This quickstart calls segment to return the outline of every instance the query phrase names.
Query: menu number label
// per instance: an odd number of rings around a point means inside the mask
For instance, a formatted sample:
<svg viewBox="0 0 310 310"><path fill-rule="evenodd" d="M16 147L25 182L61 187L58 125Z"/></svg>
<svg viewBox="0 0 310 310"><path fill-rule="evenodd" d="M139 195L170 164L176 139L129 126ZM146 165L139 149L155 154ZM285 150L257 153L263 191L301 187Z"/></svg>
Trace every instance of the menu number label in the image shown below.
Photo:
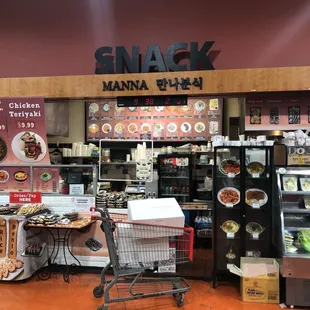
<svg viewBox="0 0 310 310"><path fill-rule="evenodd" d="M235 174L233 173L228 173L228 178L235 178Z"/></svg>
<svg viewBox="0 0 310 310"><path fill-rule="evenodd" d="M235 235L235 233L227 233L227 239L234 239Z"/></svg>

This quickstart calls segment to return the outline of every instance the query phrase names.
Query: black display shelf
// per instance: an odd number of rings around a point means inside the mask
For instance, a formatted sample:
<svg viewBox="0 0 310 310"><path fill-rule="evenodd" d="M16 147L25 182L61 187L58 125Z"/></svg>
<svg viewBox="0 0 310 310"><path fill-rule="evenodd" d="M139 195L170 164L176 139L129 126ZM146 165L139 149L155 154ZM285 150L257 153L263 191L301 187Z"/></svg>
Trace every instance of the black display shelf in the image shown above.
<svg viewBox="0 0 310 310"><path fill-rule="evenodd" d="M213 215L214 239L213 243L214 247L213 256L213 287L215 288L218 280L224 273L228 276L230 272L227 268L227 264L231 263L226 256L227 252L231 247L236 256L233 263L240 267L240 257L246 256L246 251L260 251L264 257L271 257L273 249L272 244L272 212L273 206L272 201L273 171L274 167L273 158L273 147L265 146L242 146L240 147L234 146L215 147L214 159L221 162L216 162L213 169L214 211ZM255 189L264 191L268 197L267 202L258 208L254 208L246 203L246 190ZM225 188L238 189L240 201L232 207L227 207L218 200L218 193ZM240 164L240 174L230 177L222 172L221 165L223 159L222 154L226 154L224 159L230 159L236 161ZM236 222L239 226L239 230L233 238L222 231L221 227L223 223L230 220ZM265 167L264 172L257 177L249 174L247 170L248 163L257 161L263 163ZM258 239L253 238L246 230L246 225L251 222L256 222L266 229L259 235ZM222 149L229 150L229 152L222 153Z"/></svg>
<svg viewBox="0 0 310 310"><path fill-rule="evenodd" d="M192 172L193 160L193 154L160 154L157 159L158 165L158 197L161 198L174 197L180 203L193 202L193 185L192 178L193 170ZM176 191L176 194L172 193Z"/></svg>

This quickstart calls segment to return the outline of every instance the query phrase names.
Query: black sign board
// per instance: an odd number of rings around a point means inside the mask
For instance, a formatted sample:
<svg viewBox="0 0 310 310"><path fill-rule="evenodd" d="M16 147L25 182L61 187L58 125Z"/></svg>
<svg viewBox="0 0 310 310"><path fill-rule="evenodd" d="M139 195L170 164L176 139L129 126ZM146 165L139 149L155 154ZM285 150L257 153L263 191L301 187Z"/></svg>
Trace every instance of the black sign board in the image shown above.
<svg viewBox="0 0 310 310"><path fill-rule="evenodd" d="M117 106L119 107L150 106L182 106L187 105L188 98L189 97L185 95L182 95L178 96L148 96L126 97L117 97Z"/></svg>
<svg viewBox="0 0 310 310"><path fill-rule="evenodd" d="M205 41L201 47L199 48L198 42L180 42L173 44L163 53L163 52L158 44L148 46L142 64L140 64L140 50L139 46L132 46L131 53L123 46L116 46L114 56L113 53L113 47L109 46L103 46L98 48L95 53L96 65L95 74L120 74L125 73L125 69L129 73L138 73L180 71L215 70L212 62L208 57L208 53L215 41ZM183 58L189 58L189 66L180 63Z"/></svg>

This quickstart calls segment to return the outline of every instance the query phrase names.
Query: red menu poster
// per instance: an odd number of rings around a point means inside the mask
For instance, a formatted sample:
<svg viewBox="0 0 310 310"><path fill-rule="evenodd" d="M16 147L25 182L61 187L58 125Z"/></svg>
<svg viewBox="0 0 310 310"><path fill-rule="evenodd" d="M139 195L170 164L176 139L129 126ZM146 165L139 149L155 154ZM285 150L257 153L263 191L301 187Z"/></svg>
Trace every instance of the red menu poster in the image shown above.
<svg viewBox="0 0 310 310"><path fill-rule="evenodd" d="M7 105L2 102L2 100L0 100L0 163L4 162L8 154L7 139L8 135L7 137Z"/></svg>
<svg viewBox="0 0 310 310"><path fill-rule="evenodd" d="M37 168L33 168L33 190L38 192L47 193L59 193L59 169L57 168L53 168L35 167Z"/></svg>
<svg viewBox="0 0 310 310"><path fill-rule="evenodd" d="M11 192L9 191L18 192L29 192L30 190L30 168L28 167L0 167L0 192Z"/></svg>
<svg viewBox="0 0 310 310"><path fill-rule="evenodd" d="M7 140L4 142L7 149L7 157L1 162L8 165L13 164L50 164L45 125L44 104L44 98L38 97L21 97L19 98L8 98L0 99L1 103L1 106L6 106L7 132Z"/></svg>

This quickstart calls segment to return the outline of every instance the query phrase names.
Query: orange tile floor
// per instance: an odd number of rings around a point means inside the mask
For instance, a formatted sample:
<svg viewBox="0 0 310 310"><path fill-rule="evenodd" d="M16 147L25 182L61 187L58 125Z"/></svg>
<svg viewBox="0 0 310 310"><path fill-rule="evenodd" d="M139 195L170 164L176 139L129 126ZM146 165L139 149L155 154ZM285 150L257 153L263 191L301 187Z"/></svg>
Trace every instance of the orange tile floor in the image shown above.
<svg viewBox="0 0 310 310"><path fill-rule="evenodd" d="M27 282L14 284L0 283L0 310L10 310L14 309L33 310L91 310L96 310L102 303L104 299L97 299L93 297L92 292L93 288L98 284L99 279L99 275L93 274L85 274L72 276L70 284L64 283L61 275L57 274L47 281L39 282L34 278ZM241 303L238 288L231 286L219 286L215 291L211 288L209 283L198 281L190 281L192 288L190 292L186 294L184 306L179 309L197 310L197 309L220 310L268 310L279 309L279 305L258 304L248 303ZM147 310L178 309L174 300L171 296L133 301L124 303L112 304L109 306L109 310L131 310L136 309Z"/></svg>

